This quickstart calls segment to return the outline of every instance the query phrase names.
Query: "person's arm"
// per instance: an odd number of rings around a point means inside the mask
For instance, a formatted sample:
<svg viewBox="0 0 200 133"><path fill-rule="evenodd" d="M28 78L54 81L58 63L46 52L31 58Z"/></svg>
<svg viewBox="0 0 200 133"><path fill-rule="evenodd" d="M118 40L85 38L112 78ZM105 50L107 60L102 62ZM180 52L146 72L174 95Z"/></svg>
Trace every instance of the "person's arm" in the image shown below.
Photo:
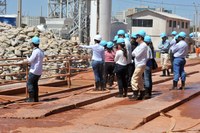
<svg viewBox="0 0 200 133"><path fill-rule="evenodd" d="M143 46L139 48L139 46L137 50L136 48L132 53L132 57L133 56L137 58L143 55L143 54L145 47L146 46Z"/></svg>
<svg viewBox="0 0 200 133"><path fill-rule="evenodd" d="M37 55L37 51L35 49L32 53L31 57L29 57L31 58L27 57L27 61L30 63L31 63L36 59Z"/></svg>
<svg viewBox="0 0 200 133"><path fill-rule="evenodd" d="M79 47L84 48L92 49L94 45L88 45L90 46L86 45L79 45Z"/></svg>
<svg viewBox="0 0 200 133"><path fill-rule="evenodd" d="M167 40L164 45L163 50L169 50L170 44L168 40Z"/></svg>
<svg viewBox="0 0 200 133"><path fill-rule="evenodd" d="M172 53L173 53L177 52L179 48L177 44L175 45L173 45L171 49Z"/></svg>
<svg viewBox="0 0 200 133"><path fill-rule="evenodd" d="M164 47L162 43L162 42L158 45L158 49L162 49Z"/></svg>
<svg viewBox="0 0 200 133"><path fill-rule="evenodd" d="M119 59L120 55L119 56L119 51L117 51L115 56L114 60L116 63Z"/></svg>

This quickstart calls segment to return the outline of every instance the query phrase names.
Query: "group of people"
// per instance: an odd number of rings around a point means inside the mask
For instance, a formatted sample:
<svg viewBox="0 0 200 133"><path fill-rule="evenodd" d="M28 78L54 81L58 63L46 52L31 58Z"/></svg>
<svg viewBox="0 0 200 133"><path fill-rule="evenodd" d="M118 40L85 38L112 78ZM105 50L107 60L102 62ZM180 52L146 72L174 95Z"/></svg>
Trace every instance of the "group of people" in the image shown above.
<svg viewBox="0 0 200 133"><path fill-rule="evenodd" d="M118 85L119 93L117 97L127 97L128 87L132 87L133 94L128 98L136 100L141 100L151 98L152 92L152 67L154 56L154 49L152 41L150 36L146 35L146 33L143 29L135 33L130 36L123 30L119 30L113 41L108 41L102 40L101 35L95 35L94 40L95 44L87 46L88 45L78 45L82 48L87 48L92 49L92 66L94 74L95 80L95 91L101 90L105 90L106 86L112 87L115 75L116 75ZM177 86L180 76L181 78L181 86L179 89L185 89L186 74L184 70L184 67L186 63L185 59L188 53L188 44L185 42L186 34L185 32L176 33L178 32L174 31L172 32L173 38L170 42L167 38L167 34L163 33L161 35L162 40L158 47L161 53L161 62L163 73L161 76L163 76L170 75L168 63L169 55L171 56L171 61L172 71L174 74L173 85L171 89L178 89ZM39 48L40 40L38 37L33 37L31 43L33 50L33 54L24 61L31 63L31 65L27 84L29 95L27 102L38 102L38 81L42 73L42 65L44 56L44 52Z"/></svg>
<svg viewBox="0 0 200 133"><path fill-rule="evenodd" d="M90 45L88 46L84 45L80 45L81 48L87 48L92 49L92 67L94 72L95 78L95 91L101 90L105 90L107 84L110 88L113 84L114 78L116 74L119 92L118 97L127 97L128 87L132 87L133 94L128 99L141 100L151 98L152 94L152 68L154 57L154 47L150 36L146 35L146 32L143 30L131 34L131 36L123 30L119 30L113 41L108 42L102 39L101 35L96 35L94 38L95 45ZM178 80L181 76L181 86L179 89L184 89L185 87L186 74L184 68L186 61L185 59L188 53L188 46L186 42L185 43L186 33L184 32L176 33L178 32L174 31L172 33L173 40L169 41L166 33L162 33L160 36L162 40L158 47L160 49L161 57L162 72L163 72L161 76L170 76L169 67L169 58L171 61L171 72L174 73L173 85L171 89L177 89Z"/></svg>

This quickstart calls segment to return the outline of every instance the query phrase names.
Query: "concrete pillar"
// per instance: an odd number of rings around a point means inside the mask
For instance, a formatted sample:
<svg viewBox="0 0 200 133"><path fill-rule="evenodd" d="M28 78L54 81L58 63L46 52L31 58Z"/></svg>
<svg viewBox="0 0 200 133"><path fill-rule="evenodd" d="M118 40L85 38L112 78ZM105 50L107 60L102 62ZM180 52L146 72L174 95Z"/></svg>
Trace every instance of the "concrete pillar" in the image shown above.
<svg viewBox="0 0 200 133"><path fill-rule="evenodd" d="M91 4L90 17L90 44L94 43L93 38L97 33L97 0L91 0Z"/></svg>
<svg viewBox="0 0 200 133"><path fill-rule="evenodd" d="M102 39L109 41L110 41L111 29L111 18L112 4L112 0L100 0L100 6L99 10L100 8L99 14L100 18L99 19L99 32L102 37Z"/></svg>

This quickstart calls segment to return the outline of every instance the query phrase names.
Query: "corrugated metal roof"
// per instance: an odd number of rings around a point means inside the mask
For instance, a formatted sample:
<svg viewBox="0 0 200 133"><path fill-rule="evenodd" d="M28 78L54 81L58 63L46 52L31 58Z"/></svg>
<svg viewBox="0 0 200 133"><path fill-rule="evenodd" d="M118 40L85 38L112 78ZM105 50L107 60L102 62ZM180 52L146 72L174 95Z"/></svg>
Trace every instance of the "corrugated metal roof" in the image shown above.
<svg viewBox="0 0 200 133"><path fill-rule="evenodd" d="M170 18L179 19L183 20L190 21L190 19L184 17L178 16L178 15L165 12L163 12L152 10L143 10L145 11L138 12L128 16L129 17L131 17L138 14L145 12L152 12L166 17Z"/></svg>

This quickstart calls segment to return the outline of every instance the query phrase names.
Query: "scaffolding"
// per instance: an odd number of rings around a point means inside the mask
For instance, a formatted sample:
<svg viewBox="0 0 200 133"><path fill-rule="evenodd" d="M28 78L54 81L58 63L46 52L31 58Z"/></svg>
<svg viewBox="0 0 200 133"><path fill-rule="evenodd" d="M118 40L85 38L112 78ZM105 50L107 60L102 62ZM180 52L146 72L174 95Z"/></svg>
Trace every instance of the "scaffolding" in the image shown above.
<svg viewBox="0 0 200 133"><path fill-rule="evenodd" d="M80 42L89 42L89 22L90 8L90 4L91 0L48 0L48 18L69 18L73 20L73 24L68 28L70 29L69 31L70 37L79 37Z"/></svg>
<svg viewBox="0 0 200 133"><path fill-rule="evenodd" d="M0 0L0 15L5 15L6 13L6 7L7 5L6 0Z"/></svg>

